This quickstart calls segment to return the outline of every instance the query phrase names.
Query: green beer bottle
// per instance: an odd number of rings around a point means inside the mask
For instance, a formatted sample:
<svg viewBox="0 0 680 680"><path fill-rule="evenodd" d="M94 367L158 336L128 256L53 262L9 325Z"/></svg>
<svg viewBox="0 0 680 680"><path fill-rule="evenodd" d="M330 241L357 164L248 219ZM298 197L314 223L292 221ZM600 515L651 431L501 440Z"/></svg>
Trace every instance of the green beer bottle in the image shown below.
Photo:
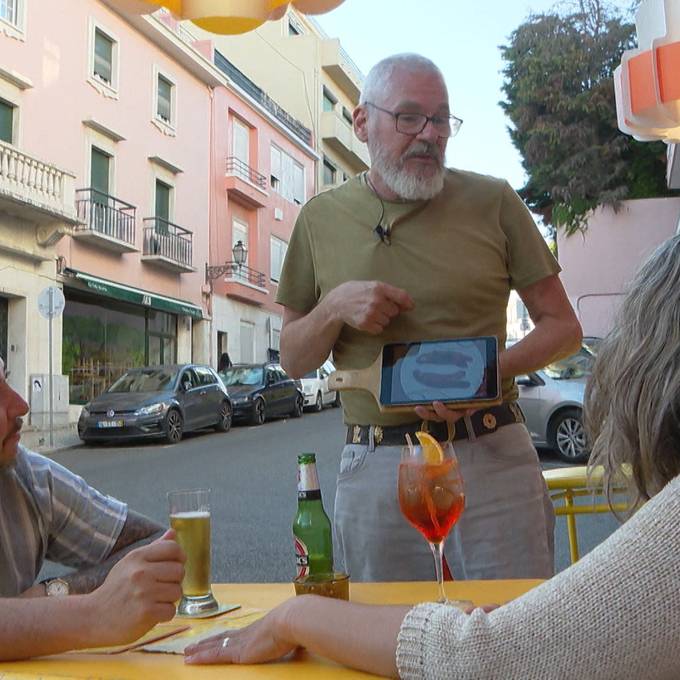
<svg viewBox="0 0 680 680"><path fill-rule="evenodd" d="M333 572L333 554L331 525L323 507L316 466L315 454L311 453L298 454L298 472L297 476L298 498L298 508L293 524L293 530L298 578L309 575Z"/></svg>

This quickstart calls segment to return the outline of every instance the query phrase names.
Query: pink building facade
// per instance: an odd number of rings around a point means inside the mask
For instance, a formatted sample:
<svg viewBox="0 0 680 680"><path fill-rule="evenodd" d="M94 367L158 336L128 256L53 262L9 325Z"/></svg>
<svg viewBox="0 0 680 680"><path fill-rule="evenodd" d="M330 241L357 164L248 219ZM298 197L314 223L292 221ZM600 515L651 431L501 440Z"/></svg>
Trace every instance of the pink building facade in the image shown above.
<svg viewBox="0 0 680 680"><path fill-rule="evenodd" d="M313 193L315 155L303 136L297 136L214 65L211 44L199 42L162 12L150 17L123 16L98 0L50 3L20 0L13 15L0 10L0 205L0 350L11 369L13 385L33 404L35 426L43 425L44 395L33 391L47 371L46 321L38 315L37 298L48 284L62 289L65 299L64 313L53 321L57 423L75 420L80 408L128 367L191 361L216 364L218 348L234 354L234 359L259 359L276 346L281 313L273 303L277 274L299 206L271 164L272 157L291 158L302 170L304 199ZM223 272L210 267L233 261L232 248L239 239L247 249L246 263Z"/></svg>
<svg viewBox="0 0 680 680"><path fill-rule="evenodd" d="M612 323L628 284L643 261L662 242L677 232L680 227L680 198L659 198L624 201L619 212L606 208L598 208L589 220L585 235L564 236L563 232L558 232L558 246L559 260L563 270L561 278L571 302L581 322L585 335L602 337L611 329Z"/></svg>

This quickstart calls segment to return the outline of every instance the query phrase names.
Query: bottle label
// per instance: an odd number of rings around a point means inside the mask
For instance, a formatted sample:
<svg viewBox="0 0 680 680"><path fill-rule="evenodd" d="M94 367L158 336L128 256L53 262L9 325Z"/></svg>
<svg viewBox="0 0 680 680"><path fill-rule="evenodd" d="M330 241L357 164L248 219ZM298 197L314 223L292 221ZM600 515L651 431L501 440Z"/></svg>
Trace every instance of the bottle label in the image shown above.
<svg viewBox="0 0 680 680"><path fill-rule="evenodd" d="M297 576L299 578L309 575L309 550L304 542L296 536L294 536L295 554L296 558Z"/></svg>
<svg viewBox="0 0 680 680"><path fill-rule="evenodd" d="M303 490L298 490L298 500L321 500L321 492L318 488L314 490L305 491Z"/></svg>
<svg viewBox="0 0 680 680"><path fill-rule="evenodd" d="M306 464L302 465L298 465L298 476L297 483L298 493L302 492L319 491L320 487L316 468L316 464ZM308 495L307 498L311 498Z"/></svg>

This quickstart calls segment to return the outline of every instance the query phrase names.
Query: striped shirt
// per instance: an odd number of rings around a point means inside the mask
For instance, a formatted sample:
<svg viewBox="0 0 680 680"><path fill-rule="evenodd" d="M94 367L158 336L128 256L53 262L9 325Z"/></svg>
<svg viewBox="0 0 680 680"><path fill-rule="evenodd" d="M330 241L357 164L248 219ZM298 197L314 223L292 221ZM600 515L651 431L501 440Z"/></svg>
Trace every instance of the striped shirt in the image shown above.
<svg viewBox="0 0 680 680"><path fill-rule="evenodd" d="M8 467L0 468L0 596L9 597L16 596L33 585L45 559L77 568L92 566L102 562L108 557L127 519L127 505L92 488L81 478L55 462L19 446L15 463Z"/></svg>

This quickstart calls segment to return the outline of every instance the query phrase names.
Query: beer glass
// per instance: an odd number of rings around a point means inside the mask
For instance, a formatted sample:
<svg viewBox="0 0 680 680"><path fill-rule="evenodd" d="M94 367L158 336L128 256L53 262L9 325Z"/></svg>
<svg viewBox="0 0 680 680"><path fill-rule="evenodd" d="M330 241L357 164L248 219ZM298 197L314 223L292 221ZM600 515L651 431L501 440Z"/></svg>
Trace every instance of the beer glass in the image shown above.
<svg viewBox="0 0 680 680"><path fill-rule="evenodd" d="M210 567L211 563L211 519L209 501L210 489L176 491L168 493L170 524L176 533L176 539L186 555L185 574L182 584L182 597L177 608L178 615L185 616L203 615L216 610L219 606L211 591Z"/></svg>

